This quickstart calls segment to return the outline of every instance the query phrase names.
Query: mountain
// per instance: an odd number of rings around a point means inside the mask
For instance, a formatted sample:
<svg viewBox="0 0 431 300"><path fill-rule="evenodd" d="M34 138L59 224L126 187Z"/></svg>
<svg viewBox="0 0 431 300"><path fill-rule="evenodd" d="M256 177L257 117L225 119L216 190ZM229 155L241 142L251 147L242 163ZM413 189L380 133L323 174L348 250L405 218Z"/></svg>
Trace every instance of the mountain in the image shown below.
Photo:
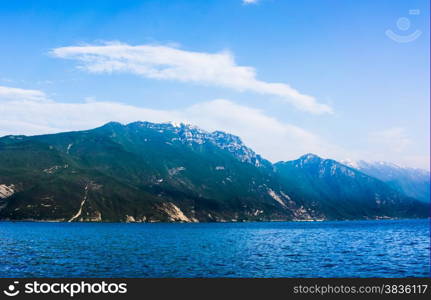
<svg viewBox="0 0 431 300"><path fill-rule="evenodd" d="M418 208L422 209L423 213L427 213L427 207L419 204L417 200L408 197L379 180L348 166L331 159L323 159L313 154L307 154L296 160L285 162L279 162L275 164L276 171L282 179L283 183L291 188L289 193L296 199L300 199L305 202L313 203L315 210L320 212L328 218L332 219L381 218L415 215L419 213Z"/></svg>
<svg viewBox="0 0 431 300"><path fill-rule="evenodd" d="M191 125L170 123L157 124L146 122L136 122L125 125L113 122L91 130L35 136L6 136L0 139L0 219L7 220L103 221L142 222L177 221L186 222L345 219L370 219L392 217L427 217L426 206L408 197L378 180L331 160L339 168L347 168L345 172L325 173L325 185L319 176L315 176L311 163L315 161L320 163L321 159L314 156L291 162L272 164L244 145L239 137L221 131L207 132ZM355 187L347 191L343 184L351 184ZM302 161L303 168L291 167ZM361 174L353 178L349 174Z"/></svg>
<svg viewBox="0 0 431 300"><path fill-rule="evenodd" d="M359 161L351 165L354 167L364 173L379 179L385 182L395 189L404 193L409 196L425 202L430 202L430 172L425 170L419 169L401 167L391 163L385 162L374 162L372 163L363 161Z"/></svg>
<svg viewBox="0 0 431 300"><path fill-rule="evenodd" d="M278 183L272 171L272 165L244 145L238 137L218 131L209 133L192 126L181 124L156 124L145 122L137 122L124 126L118 123L109 123L93 130L28 137L10 136L0 139L0 181L4 189L9 189L9 196L4 198L0 218L13 219L43 219L97 221L224 221L278 219L293 219L297 207L285 205Z"/></svg>

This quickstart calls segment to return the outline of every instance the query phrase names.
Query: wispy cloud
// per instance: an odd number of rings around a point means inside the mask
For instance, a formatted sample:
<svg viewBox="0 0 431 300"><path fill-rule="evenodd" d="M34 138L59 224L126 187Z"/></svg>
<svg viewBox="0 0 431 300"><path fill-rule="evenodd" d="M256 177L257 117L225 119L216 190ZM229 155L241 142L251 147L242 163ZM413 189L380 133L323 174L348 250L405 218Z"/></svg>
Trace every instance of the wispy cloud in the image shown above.
<svg viewBox="0 0 431 300"><path fill-rule="evenodd" d="M153 109L134 106L116 102L100 101L93 97L88 97L79 103L64 103L49 98L43 91L22 89L0 86L0 136L11 134L25 134L30 135L62 132L62 131L90 129L111 121L126 123L135 121L166 122L170 121L191 123L209 131L221 130L235 134L241 137L246 144L271 161L286 160L294 159L305 153L312 152L324 157L337 159L341 161L349 157L354 160L363 159L370 161L375 160L391 161L396 164L429 169L429 155L411 152L412 142L404 128L395 127L370 133L365 144L367 149L344 149L341 141L336 145L315 133L295 125L284 122L272 117L257 109L237 104L228 100L219 99L203 102L174 110Z"/></svg>
<svg viewBox="0 0 431 300"><path fill-rule="evenodd" d="M373 144L378 144L382 148L384 148L386 153L395 151L396 152L403 152L411 143L411 141L407 134L405 129L400 127L396 127L383 130L370 133L370 142Z"/></svg>
<svg viewBox="0 0 431 300"><path fill-rule="evenodd" d="M429 170L430 163L429 146L424 147L419 144L414 143L407 130L402 127L393 127L376 131L369 133L368 142L366 148L361 155L362 159L369 161L390 161L400 166L419 168Z"/></svg>
<svg viewBox="0 0 431 300"><path fill-rule="evenodd" d="M242 3L246 5L251 4L255 4L259 1L257 0L242 0Z"/></svg>
<svg viewBox="0 0 431 300"><path fill-rule="evenodd" d="M265 157L273 161L294 159L307 152L314 152L324 156L337 157L340 152L338 148L328 143L314 134L297 126L285 123L267 115L260 110L236 104L228 100L219 99L200 103L176 110L161 110L138 107L120 103L99 101L92 98L86 99L81 103L65 103L53 101L41 101L32 97L33 93L29 93L29 98L22 97L13 99L0 98L0 136L11 134L25 134L29 135L61 132L62 131L90 129L111 121L126 123L141 120L153 122L166 122L171 121L189 123L196 125L208 131L221 130L235 134L241 137L246 144Z"/></svg>
<svg viewBox="0 0 431 300"><path fill-rule="evenodd" d="M136 74L148 78L163 80L174 80L182 82L190 82L233 89L239 91L247 91L265 95L277 96L301 110L315 114L332 113L332 108L326 104L318 103L314 97L301 93L286 83L268 82L257 79L255 68L237 65L232 54L228 52L212 53L186 51L168 46L147 45L133 46L121 43L108 43L101 45L70 46L53 49L51 53L56 57L76 60L80 62L79 68L94 73L103 73L124 72Z"/></svg>
<svg viewBox="0 0 431 300"><path fill-rule="evenodd" d="M19 100L40 101L48 101L48 98L44 92L38 90L34 90L15 88L10 87L0 86L0 101L3 100Z"/></svg>

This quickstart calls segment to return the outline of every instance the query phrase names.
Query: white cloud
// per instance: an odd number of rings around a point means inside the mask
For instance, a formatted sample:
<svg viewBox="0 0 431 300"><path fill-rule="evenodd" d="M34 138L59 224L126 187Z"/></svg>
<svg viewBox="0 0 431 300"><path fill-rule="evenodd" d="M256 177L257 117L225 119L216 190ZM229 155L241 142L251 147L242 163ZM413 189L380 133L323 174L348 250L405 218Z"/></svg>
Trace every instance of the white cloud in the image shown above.
<svg viewBox="0 0 431 300"><path fill-rule="evenodd" d="M301 93L285 83L267 82L257 79L255 68L237 65L233 57L229 52L211 53L186 51L167 46L143 45L135 46L119 43L108 43L101 45L89 45L64 47L53 49L52 54L57 57L76 60L80 62L79 68L94 73L105 73L122 72L136 74L148 78L163 80L174 80L182 82L188 82L229 88L239 91L247 91L267 95L277 96L301 110L315 114L332 113L332 108L325 104L318 103L314 97Z"/></svg>
<svg viewBox="0 0 431 300"><path fill-rule="evenodd" d="M384 152L388 153L393 152L402 152L412 143L406 132L404 128L396 127L395 128L391 128L383 130L370 133L370 142L373 144L377 144L380 148L384 148Z"/></svg>
<svg viewBox="0 0 431 300"><path fill-rule="evenodd" d="M172 121L190 123L209 131L222 130L240 136L245 143L255 151L271 161L288 160L294 159L308 152L314 153L326 158L332 158L341 161L349 157L355 160L364 159L368 161L379 160L390 161L400 165L424 168L428 169L429 163L429 151L414 153L405 148L413 144L403 128L396 127L371 133L365 149L356 149L349 151L331 143L309 131L294 125L283 122L265 114L260 110L237 104L227 100L219 99L200 103L176 110L164 110L144 108L120 103L99 101L92 97L87 97L80 103L64 103L51 100L42 91L18 89L0 86L0 136L11 134L24 134L29 135L53 133L75 130L85 130L100 126L110 121L117 121L123 124L136 121L165 122Z"/></svg>
<svg viewBox="0 0 431 300"><path fill-rule="evenodd" d="M429 170L430 162L429 147L425 148L413 142L406 129L402 127L394 127L376 131L369 133L366 149L362 151L361 158L367 161L389 161L401 166L408 167L421 168Z"/></svg>
<svg viewBox="0 0 431 300"><path fill-rule="evenodd" d="M20 100L41 101L46 101L49 99L48 98L44 92L37 90L32 90L0 86L0 101L3 100Z"/></svg>
<svg viewBox="0 0 431 300"><path fill-rule="evenodd" d="M405 156L404 156L402 161L398 164L401 166L409 166L411 167L424 169L430 171L430 156L428 155L407 155Z"/></svg>
<svg viewBox="0 0 431 300"><path fill-rule="evenodd" d="M306 153L311 152L327 157L340 155L340 149L328 143L314 134L297 126L285 123L278 120L265 114L260 110L236 104L226 100L215 100L208 102L200 103L187 108L182 112L185 118L192 123L197 124L207 130L220 130L232 133L241 137L245 143L269 160L274 161L295 159Z"/></svg>
<svg viewBox="0 0 431 300"><path fill-rule="evenodd" d="M259 1L257 0L242 0L243 4L247 5L248 4L255 4Z"/></svg>
<svg viewBox="0 0 431 300"><path fill-rule="evenodd" d="M312 133L293 125L284 123L276 119L266 115L260 110L236 104L230 101L220 99L201 103L177 110L160 110L144 108L119 103L98 101L93 98L87 99L81 103L64 103L52 101L39 101L31 96L27 99L6 99L0 98L0 136L11 134L24 134L29 135L53 133L64 131L90 129L104 124L110 121L117 121L123 123L127 123L140 120L154 122L165 122L170 121L190 123L209 131L222 130L240 136L247 145L266 158L273 161L294 159L307 152L311 152L328 157L334 157L339 155L340 149L326 142Z"/></svg>

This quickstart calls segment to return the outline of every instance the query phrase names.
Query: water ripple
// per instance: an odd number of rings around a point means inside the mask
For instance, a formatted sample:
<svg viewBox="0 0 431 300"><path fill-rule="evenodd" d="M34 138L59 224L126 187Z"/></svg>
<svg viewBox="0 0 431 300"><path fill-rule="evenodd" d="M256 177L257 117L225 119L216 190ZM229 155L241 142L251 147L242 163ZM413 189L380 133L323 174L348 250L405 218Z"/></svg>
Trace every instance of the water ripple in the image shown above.
<svg viewBox="0 0 431 300"><path fill-rule="evenodd" d="M354 221L307 223L283 222L263 223L161 224L69 223L20 223L0 222L0 277L426 277L430 276L429 255L430 246L428 220L398 220L394 221Z"/></svg>

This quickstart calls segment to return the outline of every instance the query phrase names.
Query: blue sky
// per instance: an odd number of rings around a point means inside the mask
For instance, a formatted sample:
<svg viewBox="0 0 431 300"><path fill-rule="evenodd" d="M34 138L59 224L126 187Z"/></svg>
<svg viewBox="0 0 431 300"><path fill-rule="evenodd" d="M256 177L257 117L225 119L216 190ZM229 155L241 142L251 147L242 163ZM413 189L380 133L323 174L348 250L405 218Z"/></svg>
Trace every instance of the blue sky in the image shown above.
<svg viewBox="0 0 431 300"><path fill-rule="evenodd" d="M241 0L193 1L42 1L34 1L10 1L2 3L0 10L0 111L3 116L0 122L0 134L38 134L95 127L111 119L125 123L136 120L189 122L210 130L221 129L240 135L247 144L272 161L293 159L307 151L337 159L386 160L406 166L429 168L429 1L298 1L264 0L245 3ZM384 34L388 29L400 36L408 36L419 30L421 35L408 43L400 43Z"/></svg>

